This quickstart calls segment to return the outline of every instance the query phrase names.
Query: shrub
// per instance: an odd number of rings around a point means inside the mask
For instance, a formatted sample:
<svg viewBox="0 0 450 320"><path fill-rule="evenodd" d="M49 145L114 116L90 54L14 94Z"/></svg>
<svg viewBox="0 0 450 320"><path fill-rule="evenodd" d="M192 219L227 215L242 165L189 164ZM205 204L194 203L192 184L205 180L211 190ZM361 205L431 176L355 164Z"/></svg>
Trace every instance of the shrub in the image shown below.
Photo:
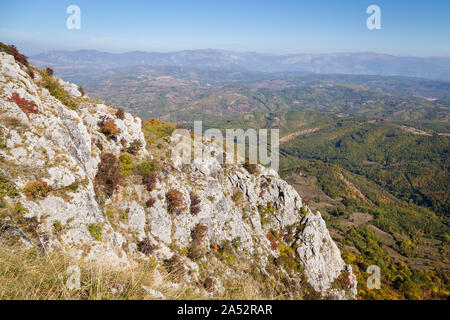
<svg viewBox="0 0 450 320"><path fill-rule="evenodd" d="M57 220L53 222L53 226L56 233L60 233L64 228L64 227L60 221Z"/></svg>
<svg viewBox="0 0 450 320"><path fill-rule="evenodd" d="M155 164L152 162L144 161L140 163L139 163L136 168L139 175L144 176L152 174L156 171Z"/></svg>
<svg viewBox="0 0 450 320"><path fill-rule="evenodd" d="M125 113L123 109L121 108L119 108L116 113L116 117L121 120L124 120L125 118Z"/></svg>
<svg viewBox="0 0 450 320"><path fill-rule="evenodd" d="M0 43L0 51L2 51L13 56L16 62L20 63L26 66L30 65L29 64L26 56L20 53L18 49L13 45L7 45L1 42Z"/></svg>
<svg viewBox="0 0 450 320"><path fill-rule="evenodd" d="M116 156L110 153L105 153L107 154L102 155L100 165L99 163L97 174L95 178L95 181L98 186L103 186L107 195L111 196L114 190L120 182L122 178L121 171L121 165Z"/></svg>
<svg viewBox="0 0 450 320"><path fill-rule="evenodd" d="M124 176L129 176L131 172L133 169L132 161L132 157L128 154L122 154L120 157L121 167L121 171Z"/></svg>
<svg viewBox="0 0 450 320"><path fill-rule="evenodd" d="M54 72L54 70L48 67L47 67L45 71L48 76L53 76Z"/></svg>
<svg viewBox="0 0 450 320"><path fill-rule="evenodd" d="M77 191L79 187L79 183L80 184L78 180L75 180L73 183L68 186L69 189L73 191Z"/></svg>
<svg viewBox="0 0 450 320"><path fill-rule="evenodd" d="M232 244L235 249L239 249L239 248L241 245L241 238L239 237L237 237L232 240Z"/></svg>
<svg viewBox="0 0 450 320"><path fill-rule="evenodd" d="M185 207L183 195L180 191L174 189L171 189L166 193L166 197L168 209L169 213L178 215L181 214Z"/></svg>
<svg viewBox="0 0 450 320"><path fill-rule="evenodd" d="M200 211L200 207L201 201L200 197L196 194L191 192L190 195L190 199L191 203L190 208L190 213L193 215L197 215Z"/></svg>
<svg viewBox="0 0 450 320"><path fill-rule="evenodd" d="M138 139L136 139L128 146L127 151L127 152L131 154L136 155L142 147L143 146L142 142Z"/></svg>
<svg viewBox="0 0 450 320"><path fill-rule="evenodd" d="M86 95L85 94L85 91L83 87L81 86L79 86L78 89L82 96Z"/></svg>
<svg viewBox="0 0 450 320"><path fill-rule="evenodd" d="M137 247L139 251L146 255L151 255L155 249L155 245L154 247L148 238L145 238L145 239L139 242Z"/></svg>
<svg viewBox="0 0 450 320"><path fill-rule="evenodd" d="M47 184L46 182L40 181L35 181L33 182L27 183L24 188L23 191L28 198L31 199L42 199L46 197L52 190L52 187Z"/></svg>
<svg viewBox="0 0 450 320"><path fill-rule="evenodd" d="M204 288L209 292L214 292L215 288L215 279L211 277L207 277L204 282Z"/></svg>
<svg viewBox="0 0 450 320"><path fill-rule="evenodd" d="M181 279L184 275L186 271L182 259L178 254L174 254L170 259L164 261L164 264L167 270L176 281Z"/></svg>
<svg viewBox="0 0 450 320"><path fill-rule="evenodd" d="M100 242L102 241L102 229L103 229L101 225L95 224L89 224L88 229L89 232L91 236L92 237L96 240Z"/></svg>
<svg viewBox="0 0 450 320"><path fill-rule="evenodd" d="M192 232L192 241L188 254L189 258L195 260L199 259L204 256L206 252L206 248L202 245L202 243L208 231L208 227L204 225L200 224L197 224Z"/></svg>
<svg viewBox="0 0 450 320"><path fill-rule="evenodd" d="M33 102L20 97L17 93L14 93L12 97L7 99L9 102L13 102L25 113L28 118L30 114L35 114L39 113L39 110L37 105Z"/></svg>
<svg viewBox="0 0 450 320"><path fill-rule="evenodd" d="M306 216L307 212L308 212L306 207L304 206L302 206L300 210L300 214L302 217Z"/></svg>
<svg viewBox="0 0 450 320"><path fill-rule="evenodd" d="M157 180L157 175L153 173L152 174L148 174L143 176L142 179L142 184L146 186L147 191L151 192L154 188Z"/></svg>
<svg viewBox="0 0 450 320"><path fill-rule="evenodd" d="M120 133L121 131L117 127L114 121L115 120L110 119L105 116L102 119L99 123L100 128L102 133L108 138L112 138L113 139L117 137Z"/></svg>
<svg viewBox="0 0 450 320"><path fill-rule="evenodd" d="M30 68L28 68L27 72L29 76L33 79L35 78L35 74L33 70Z"/></svg>
<svg viewBox="0 0 450 320"><path fill-rule="evenodd" d="M192 232L192 237L193 241L200 242L202 242L207 234L208 230L208 227L205 225L201 224L197 224L194 228Z"/></svg>
<svg viewBox="0 0 450 320"><path fill-rule="evenodd" d="M149 208L153 207L153 206L156 201L154 198L149 198L151 199L147 200L145 204L147 208Z"/></svg>
<svg viewBox="0 0 450 320"><path fill-rule="evenodd" d="M259 173L258 167L257 164L252 164L248 158L246 158L245 163L244 162L243 167L251 174L255 174Z"/></svg>

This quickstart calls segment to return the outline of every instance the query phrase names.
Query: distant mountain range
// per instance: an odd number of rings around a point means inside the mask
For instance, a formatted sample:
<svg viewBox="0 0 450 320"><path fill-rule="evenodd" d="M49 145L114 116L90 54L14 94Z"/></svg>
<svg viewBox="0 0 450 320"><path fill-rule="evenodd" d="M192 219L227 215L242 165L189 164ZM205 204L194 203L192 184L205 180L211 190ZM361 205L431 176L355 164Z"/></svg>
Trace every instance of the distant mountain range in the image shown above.
<svg viewBox="0 0 450 320"><path fill-rule="evenodd" d="M418 77L443 80L450 80L450 57L402 57L385 54L369 53L303 54L276 55L270 54L236 52L221 50L205 49L164 53L154 52L144 52L138 51L118 54L89 50L65 51L51 51L31 56L32 62L38 66L81 67L97 69L107 69L139 65L156 66L171 66L205 68L217 70L241 71L276 72L294 71L299 72L309 72L321 74L352 74Z"/></svg>

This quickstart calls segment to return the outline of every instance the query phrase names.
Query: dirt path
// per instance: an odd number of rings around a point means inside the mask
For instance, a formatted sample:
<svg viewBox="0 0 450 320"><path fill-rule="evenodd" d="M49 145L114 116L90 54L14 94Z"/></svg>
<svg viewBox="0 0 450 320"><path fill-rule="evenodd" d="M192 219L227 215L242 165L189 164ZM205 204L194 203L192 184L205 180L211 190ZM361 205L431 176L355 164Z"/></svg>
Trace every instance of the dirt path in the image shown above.
<svg viewBox="0 0 450 320"><path fill-rule="evenodd" d="M308 129L292 133L280 138L280 144L284 143L297 137L301 135L302 135L315 132L319 130L319 128L310 128L312 129Z"/></svg>
<svg viewBox="0 0 450 320"><path fill-rule="evenodd" d="M367 200L363 193L357 188L349 181L344 177L342 173L340 173L340 179L348 186L351 191L355 194L362 200Z"/></svg>

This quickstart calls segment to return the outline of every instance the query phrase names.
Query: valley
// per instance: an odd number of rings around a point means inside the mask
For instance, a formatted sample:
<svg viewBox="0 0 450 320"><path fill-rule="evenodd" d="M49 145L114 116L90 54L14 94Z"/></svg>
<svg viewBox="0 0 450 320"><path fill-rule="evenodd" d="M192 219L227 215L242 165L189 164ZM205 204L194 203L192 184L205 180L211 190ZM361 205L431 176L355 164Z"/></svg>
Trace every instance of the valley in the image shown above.
<svg viewBox="0 0 450 320"><path fill-rule="evenodd" d="M291 184L314 210L320 210L326 221L333 238L339 245L347 262L352 264L358 279L360 296L365 299L434 299L448 296L449 268L450 156L449 126L450 107L447 102L450 95L449 82L410 78L374 76L246 73L191 69L142 67L128 67L126 72L117 68L111 76L87 80L81 83L90 94L122 107L145 118L154 117L189 127L193 120L203 120L203 128L280 128L280 162L281 176ZM381 291L366 290L367 267L373 264L380 265L384 278Z"/></svg>

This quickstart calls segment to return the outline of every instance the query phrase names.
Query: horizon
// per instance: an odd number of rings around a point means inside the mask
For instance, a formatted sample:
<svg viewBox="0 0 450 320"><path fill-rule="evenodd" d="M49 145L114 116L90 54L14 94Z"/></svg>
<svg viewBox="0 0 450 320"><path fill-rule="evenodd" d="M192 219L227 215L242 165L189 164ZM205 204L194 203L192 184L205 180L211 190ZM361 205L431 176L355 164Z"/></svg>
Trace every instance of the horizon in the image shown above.
<svg viewBox="0 0 450 320"><path fill-rule="evenodd" d="M426 57L450 57L450 21L446 18L450 8L448 1L438 0L431 4L420 0L409 1L401 0L394 3L384 0L373 1L356 0L339 3L323 0L318 2L285 0L281 2L269 1L262 3L252 0L241 2L232 0L225 3L218 3L201 0L190 2L175 0L162 3L137 0L124 2L88 1L84 0L72 1L65 0L56 2L45 0L31 2L20 0L10 3L3 3L0 15L0 37L3 41L14 44L22 51L29 55L55 50L71 51L81 49L113 53L121 53L138 51L166 53L206 48L245 53L260 53L273 55L353 53L366 52L399 56ZM380 29L369 30L366 23L370 15L366 11L371 4L380 7ZM80 9L80 30L69 30L66 23L71 14L66 12L70 5L77 5Z"/></svg>
<svg viewBox="0 0 450 320"><path fill-rule="evenodd" d="M407 58L450 58L450 55L446 55L438 56L440 55L420 56L421 55L394 54L382 52L370 51L341 51L322 53L324 52L314 52L310 53L304 52L278 53L271 53L255 51L250 51L232 50L217 48L203 48L179 50L166 51L150 50L132 50L117 52L110 51L97 49L89 49L82 48L78 49L73 49L69 50L59 49L51 49L35 53L30 55L30 57L38 55L43 54L54 52L82 52L80 51L93 52L104 53L116 55L134 53L153 53L166 54L182 52L205 51L219 51L235 53L246 54L252 54L272 56L280 56L303 55L317 55L362 54L387 55L389 56ZM8 44L14 45L14 43L10 43Z"/></svg>

